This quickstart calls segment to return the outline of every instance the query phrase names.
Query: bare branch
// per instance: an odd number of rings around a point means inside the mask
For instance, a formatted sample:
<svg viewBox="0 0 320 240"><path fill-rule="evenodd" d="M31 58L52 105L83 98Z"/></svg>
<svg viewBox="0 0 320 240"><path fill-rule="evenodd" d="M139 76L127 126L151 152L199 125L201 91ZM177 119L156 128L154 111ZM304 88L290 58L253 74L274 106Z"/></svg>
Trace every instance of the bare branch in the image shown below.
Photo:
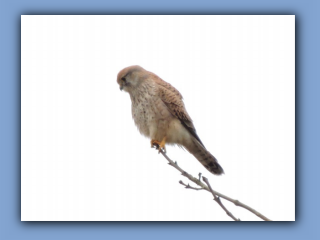
<svg viewBox="0 0 320 240"><path fill-rule="evenodd" d="M214 200L221 206L228 216L230 216L233 220L238 221L240 221L240 219L235 218L231 212L227 210L225 206L222 203L219 197L218 198L212 189L210 184L207 178L205 177L203 177L203 180L207 185L210 191L214 197Z"/></svg>
<svg viewBox="0 0 320 240"><path fill-rule="evenodd" d="M178 166L178 164L170 159L162 149L159 150L159 147L159 146L155 144L154 146L160 151L158 152L160 153L166 158L169 163L168 164L180 171L182 175L199 186L203 189L208 191L217 196L233 203L237 206L244 208L251 212L260 218L266 221L272 221L254 209L242 203L238 200L233 199L216 191L212 189L210 191L209 187L202 182L198 179L194 177L188 173ZM193 189L195 188L189 187L187 187Z"/></svg>

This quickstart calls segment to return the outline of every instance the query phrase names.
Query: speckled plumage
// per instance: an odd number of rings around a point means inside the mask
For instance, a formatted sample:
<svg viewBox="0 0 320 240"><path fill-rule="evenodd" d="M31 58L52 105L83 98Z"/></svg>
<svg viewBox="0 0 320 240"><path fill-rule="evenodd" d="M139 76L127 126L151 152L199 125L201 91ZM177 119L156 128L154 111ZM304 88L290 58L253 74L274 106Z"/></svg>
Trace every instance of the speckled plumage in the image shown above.
<svg viewBox="0 0 320 240"><path fill-rule="evenodd" d="M182 95L170 84L166 82L153 73L146 70L139 66L130 66L118 72L117 81L121 89L129 93L132 103L132 116L136 125L141 133L149 138L158 142L164 141L169 144L177 144L184 147L200 161L211 173L219 175L223 173L223 169L218 163L215 157L205 148L197 134L191 119L186 110L183 102Z"/></svg>

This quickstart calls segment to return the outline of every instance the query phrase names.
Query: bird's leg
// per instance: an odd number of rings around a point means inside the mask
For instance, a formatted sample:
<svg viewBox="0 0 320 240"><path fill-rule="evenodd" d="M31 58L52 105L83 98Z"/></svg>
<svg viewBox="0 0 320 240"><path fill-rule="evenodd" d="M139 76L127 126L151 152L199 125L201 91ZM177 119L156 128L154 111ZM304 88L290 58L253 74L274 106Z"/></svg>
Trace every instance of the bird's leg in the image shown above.
<svg viewBox="0 0 320 240"><path fill-rule="evenodd" d="M156 144L159 149L159 154L162 148L166 154L165 142L166 144L166 137L164 137L161 142L157 141L158 140L153 140L152 138L151 143L151 147L155 146Z"/></svg>
<svg viewBox="0 0 320 240"><path fill-rule="evenodd" d="M166 141L166 137L164 137L161 142L159 147L161 148L159 149L163 149L166 154L166 149L165 145Z"/></svg>

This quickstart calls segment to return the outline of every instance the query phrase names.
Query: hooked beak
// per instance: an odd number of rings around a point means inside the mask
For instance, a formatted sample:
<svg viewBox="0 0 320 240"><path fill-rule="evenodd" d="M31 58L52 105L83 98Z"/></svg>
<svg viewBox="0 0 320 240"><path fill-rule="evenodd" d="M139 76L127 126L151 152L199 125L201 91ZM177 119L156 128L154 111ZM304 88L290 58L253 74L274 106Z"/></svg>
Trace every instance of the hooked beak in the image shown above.
<svg viewBox="0 0 320 240"><path fill-rule="evenodd" d="M122 92L123 88L123 85L120 85L120 89Z"/></svg>

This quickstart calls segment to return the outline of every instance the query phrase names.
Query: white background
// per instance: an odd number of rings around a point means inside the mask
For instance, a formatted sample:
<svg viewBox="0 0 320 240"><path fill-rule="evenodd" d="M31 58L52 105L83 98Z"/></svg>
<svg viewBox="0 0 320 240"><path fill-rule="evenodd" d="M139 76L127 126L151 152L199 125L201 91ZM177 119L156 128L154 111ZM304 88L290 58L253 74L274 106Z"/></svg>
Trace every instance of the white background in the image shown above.
<svg viewBox="0 0 320 240"><path fill-rule="evenodd" d="M231 220L215 202L209 192L184 189L179 180L195 185L170 166L163 157L150 147L150 141L139 134L131 117L131 102L128 94L120 91L116 81L117 73L125 67L137 64L155 73L178 89L183 96L186 107L205 146L219 161L227 174L219 177L212 175L189 153L177 147L167 147L168 155L185 170L195 176L200 172L209 179L213 188L252 207L273 220L295 220L295 174L294 43L294 16L22 16L21 36L22 136L21 219L25 221L58 220L114 221L123 220L194 220ZM261 220L250 212L223 201L228 209L240 220Z"/></svg>

